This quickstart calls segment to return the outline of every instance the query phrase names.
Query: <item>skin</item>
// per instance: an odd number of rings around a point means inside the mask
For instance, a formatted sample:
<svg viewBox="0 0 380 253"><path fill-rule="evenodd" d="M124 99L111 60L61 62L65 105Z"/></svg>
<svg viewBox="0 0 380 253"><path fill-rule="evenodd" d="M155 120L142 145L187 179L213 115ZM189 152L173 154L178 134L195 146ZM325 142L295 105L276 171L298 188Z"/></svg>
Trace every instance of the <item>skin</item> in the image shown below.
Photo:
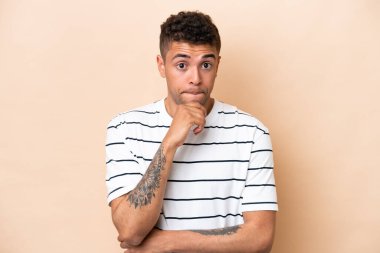
<svg viewBox="0 0 380 253"><path fill-rule="evenodd" d="M178 106L188 104L192 102L201 104L209 113L213 105L214 100L210 97L217 74L220 58L219 54L215 48L209 45L194 45L183 42L172 42L170 47L166 54L165 59L161 56L157 56L157 63L160 74L163 78L166 78L168 95L165 101L166 109L171 116L174 116Z"/></svg>
<svg viewBox="0 0 380 253"><path fill-rule="evenodd" d="M214 253L218 252L223 253L241 253L245 252L256 253L266 253L270 252L274 237L275 212L271 211L259 211L255 212L247 212L243 213L244 220L244 224L230 228L206 230L200 232L179 230L167 231L154 229L139 246L131 247L121 243L121 247L125 249L124 253L168 253L172 252L181 253L193 253L197 252L210 253Z"/></svg>
<svg viewBox="0 0 380 253"><path fill-rule="evenodd" d="M185 141L190 130L197 135L204 129L206 115L211 111L214 101L211 96L220 60L219 54L215 48L209 45L194 45L184 42L172 42L164 58L157 55L157 64L160 75L167 80L167 96L165 100L166 111L173 117L172 123L149 167L138 185L130 192L112 201L111 206L113 222L119 233L118 239L126 252L269 252L273 241L275 218L275 212L269 211L247 212L243 213L244 224L227 228L196 231L161 231L154 228L161 210L167 182L172 168L173 158L176 151Z"/></svg>

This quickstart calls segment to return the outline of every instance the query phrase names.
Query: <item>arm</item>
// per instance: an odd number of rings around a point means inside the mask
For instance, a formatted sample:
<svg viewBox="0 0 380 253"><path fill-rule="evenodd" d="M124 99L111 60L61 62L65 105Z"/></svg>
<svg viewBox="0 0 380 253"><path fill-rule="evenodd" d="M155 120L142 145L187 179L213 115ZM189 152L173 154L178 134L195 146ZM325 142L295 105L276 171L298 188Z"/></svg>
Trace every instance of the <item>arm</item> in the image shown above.
<svg viewBox="0 0 380 253"><path fill-rule="evenodd" d="M111 202L112 218L115 226L119 234L118 241L124 241L130 245L139 245L140 243L152 228L158 219L161 208L167 180L169 175L175 150L167 148L165 143L163 142L160 146L146 172L143 177L135 188L127 194L121 196Z"/></svg>
<svg viewBox="0 0 380 253"><path fill-rule="evenodd" d="M179 106L173 118L173 121L167 133L146 172L140 181L134 189L128 193L112 200L111 205L113 223L117 229L119 234L118 240L128 245L133 246L139 245L156 223L161 210L167 182L171 169L174 155L178 147L182 145L186 138L190 129L194 125L198 126L193 130L195 134L202 131L205 121L206 110L199 104L193 103Z"/></svg>
<svg viewBox="0 0 380 253"><path fill-rule="evenodd" d="M275 212L271 211L254 211L243 213L244 219L244 224L237 226L219 229L192 231L164 231L154 230L139 247L127 247L124 243L120 246L129 249L125 252L162 252L175 252L179 253L196 252L212 253L242 252L265 253L270 252L274 237L275 219Z"/></svg>

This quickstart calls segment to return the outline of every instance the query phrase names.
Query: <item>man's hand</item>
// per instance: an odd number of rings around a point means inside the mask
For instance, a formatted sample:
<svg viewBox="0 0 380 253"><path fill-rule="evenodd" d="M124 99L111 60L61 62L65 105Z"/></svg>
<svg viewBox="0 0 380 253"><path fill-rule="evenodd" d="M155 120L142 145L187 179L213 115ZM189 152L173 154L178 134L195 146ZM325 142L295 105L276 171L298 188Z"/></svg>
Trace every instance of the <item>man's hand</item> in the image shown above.
<svg viewBox="0 0 380 253"><path fill-rule="evenodd" d="M176 148L182 145L185 141L191 128L194 126L197 126L193 130L193 134L199 134L203 130L205 123L205 119L207 112L205 108L201 104L194 102L190 103L178 105L178 106L174 115L172 123L166 136L165 137L163 142L167 143L170 146Z"/></svg>

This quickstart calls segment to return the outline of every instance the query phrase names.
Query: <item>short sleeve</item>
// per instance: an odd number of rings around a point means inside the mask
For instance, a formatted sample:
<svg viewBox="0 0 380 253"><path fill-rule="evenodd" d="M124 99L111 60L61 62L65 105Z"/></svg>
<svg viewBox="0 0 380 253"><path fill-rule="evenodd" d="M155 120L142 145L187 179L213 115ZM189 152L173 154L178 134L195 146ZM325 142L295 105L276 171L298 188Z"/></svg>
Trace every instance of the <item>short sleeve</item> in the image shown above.
<svg viewBox="0 0 380 253"><path fill-rule="evenodd" d="M133 190L143 176L140 169L139 162L125 143L126 138L126 134L128 130L126 126L120 119L116 118L111 121L107 127L106 142L105 146L106 154L106 177L107 197L108 205L114 199Z"/></svg>
<svg viewBox="0 0 380 253"><path fill-rule="evenodd" d="M271 210L276 211L278 210L274 172L273 151L269 134L265 131L255 140L251 150L250 158L246 181L246 184L243 191L242 196L241 208L242 212L264 210Z"/></svg>

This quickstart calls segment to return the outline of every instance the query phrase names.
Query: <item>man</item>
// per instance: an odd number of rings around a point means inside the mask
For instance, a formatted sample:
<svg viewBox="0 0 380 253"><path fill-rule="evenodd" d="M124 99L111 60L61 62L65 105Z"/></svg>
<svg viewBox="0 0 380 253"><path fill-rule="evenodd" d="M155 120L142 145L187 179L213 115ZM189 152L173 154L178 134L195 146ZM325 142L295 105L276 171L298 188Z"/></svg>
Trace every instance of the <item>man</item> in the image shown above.
<svg viewBox="0 0 380 253"><path fill-rule="evenodd" d="M106 146L108 200L112 210L112 217L119 234L118 239L126 252L269 252L273 241L275 218L277 206L273 169L272 149L268 129L255 118L230 105L215 100L211 95L220 60L220 39L218 30L209 17L199 12L182 12L171 16L161 25L160 44L161 55L157 57L158 70L167 82L167 97L159 101L117 116L108 125Z"/></svg>

